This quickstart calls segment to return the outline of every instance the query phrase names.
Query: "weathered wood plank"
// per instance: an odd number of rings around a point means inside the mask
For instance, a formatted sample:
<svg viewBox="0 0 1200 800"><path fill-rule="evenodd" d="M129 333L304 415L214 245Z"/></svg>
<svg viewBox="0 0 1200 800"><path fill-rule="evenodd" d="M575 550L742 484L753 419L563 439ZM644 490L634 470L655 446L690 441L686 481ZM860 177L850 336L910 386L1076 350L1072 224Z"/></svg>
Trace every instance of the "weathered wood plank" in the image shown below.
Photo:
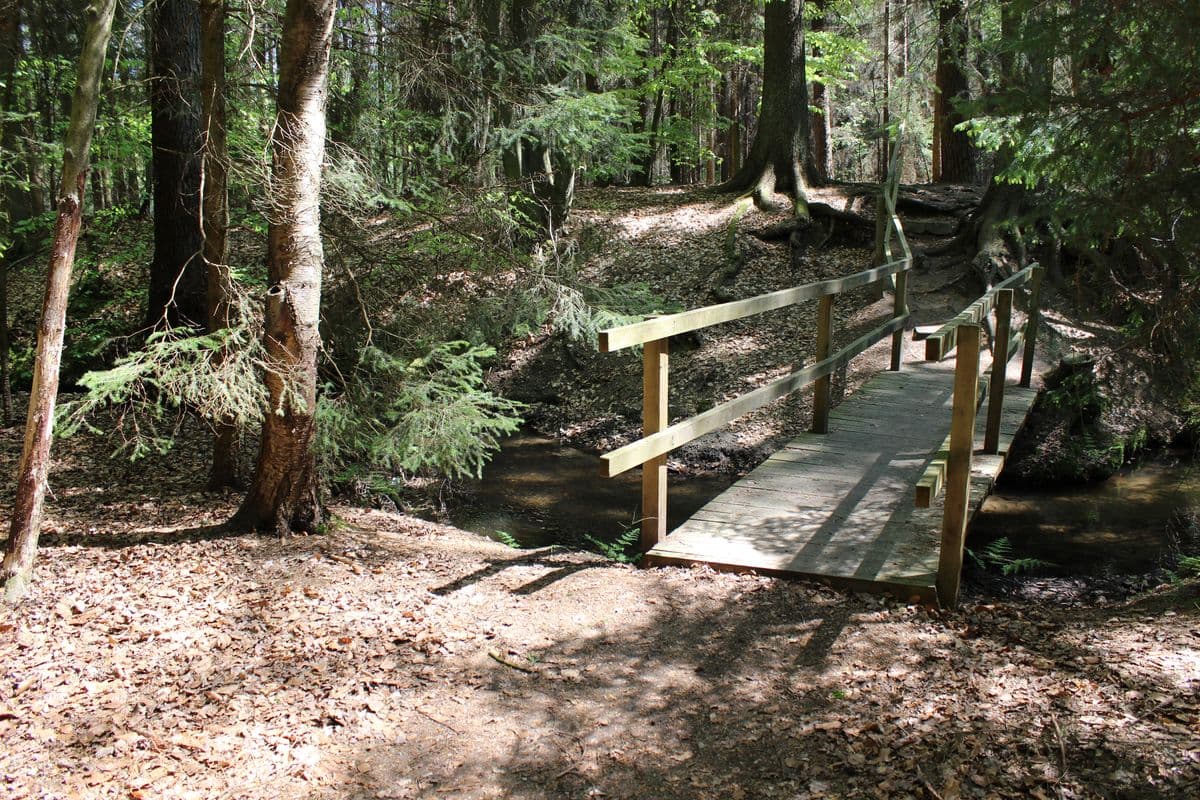
<svg viewBox="0 0 1200 800"><path fill-rule="evenodd" d="M1010 340L1011 320L1013 305L1013 289L1004 289L997 293L996 304L996 323L994 339L994 353L1003 355L1002 359L994 359L991 370L985 432L984 452L994 454L998 445L1004 401Z"/></svg>
<svg viewBox="0 0 1200 800"><path fill-rule="evenodd" d="M942 523L941 506L918 510L909 505L914 480L922 475L930 453L950 425L950 413L944 403L927 414L927 393L950 397L951 374L947 364L919 364L903 373L881 373L830 414L830 435L802 434L791 441L658 543L647 555L648 564L708 564L718 568L790 576L816 577L840 585L934 602ZM968 516L976 513L1001 467L1003 459L1036 394L1031 390L1010 386L1006 390L997 455L972 458L967 505ZM980 424L975 443L983 442L984 428Z"/></svg>
<svg viewBox="0 0 1200 800"><path fill-rule="evenodd" d="M868 285L908 268L908 260L902 259L848 276L802 285L749 298L658 317L600 332L598 345L600 352L612 352L626 347L691 331L794 305L798 303Z"/></svg>
<svg viewBox="0 0 1200 800"><path fill-rule="evenodd" d="M817 361L822 361L830 357L833 335L833 305L834 295L825 295L819 301L817 325L816 356ZM831 377L827 374L816 379L813 386L813 419L812 432L819 434L828 434L828 423L831 395Z"/></svg>
<svg viewBox="0 0 1200 800"><path fill-rule="evenodd" d="M1020 382L1021 387L1030 387L1032 378L1037 334L1041 316L1040 305L1041 288L1044 276L1044 269L1038 265L1033 274L1024 335L1025 340L1024 345Z"/></svg>
<svg viewBox="0 0 1200 800"><path fill-rule="evenodd" d="M904 325L906 318L895 318L857 339L829 358L769 383L762 387L602 456L605 477L612 477L649 460L667 454L672 450L705 434L718 429L748 412L781 398L844 365L879 340Z"/></svg>
<svg viewBox="0 0 1200 800"><path fill-rule="evenodd" d="M661 339L645 343L643 350L643 436L652 435L662 430L668 424L669 366L668 339ZM667 534L667 495L668 481L666 456L662 455L643 464L642 479L642 499L640 533L640 543L643 551L649 550Z"/></svg>
<svg viewBox="0 0 1200 800"><path fill-rule="evenodd" d="M970 477L977 409L975 402L979 380L980 327L976 325L960 325L956 333L957 349L954 383L955 399L952 415L949 457L947 461L947 474L937 581L937 593L942 606L956 606L960 579L966 528L969 518Z"/></svg>

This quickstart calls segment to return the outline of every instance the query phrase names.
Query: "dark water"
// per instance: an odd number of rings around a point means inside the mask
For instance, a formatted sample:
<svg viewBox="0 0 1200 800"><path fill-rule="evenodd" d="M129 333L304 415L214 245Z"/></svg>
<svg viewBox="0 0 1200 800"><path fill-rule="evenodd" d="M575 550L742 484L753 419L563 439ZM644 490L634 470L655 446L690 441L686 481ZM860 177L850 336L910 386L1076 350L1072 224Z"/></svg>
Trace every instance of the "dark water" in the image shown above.
<svg viewBox="0 0 1200 800"><path fill-rule="evenodd" d="M1034 558L1048 563L1032 570L1039 574L1061 575L1144 574L1169 564L1180 549L1193 550L1197 547L1196 513L1200 506L1200 466L1191 462L1189 453L1163 456L1125 470L1103 482L1093 485L1039 490L1035 488L1005 486L1003 480L971 524L967 545L975 554L984 551L990 542L1007 538L1015 558Z"/></svg>
<svg viewBox="0 0 1200 800"><path fill-rule="evenodd" d="M1124 471L1100 484L1041 489L1001 483L972 523L966 547L977 555L985 552L993 542L1004 539L1011 558L1037 560L1014 575L1001 575L1001 563L982 565L969 559L966 581L976 592L1013 594L1054 601L1125 595L1157 583L1179 554L1200 554L1200 467L1183 453L1165 455ZM600 457L525 431L507 440L484 472L483 481L469 482L451 505L450 521L458 527L497 539L501 530L528 548L555 544L596 549L590 538L610 543L637 524L640 501L640 471L635 469L614 478L602 478ZM733 482L733 476L682 477L672 475L669 492L669 528L675 527Z"/></svg>
<svg viewBox="0 0 1200 800"><path fill-rule="evenodd" d="M451 504L450 521L458 527L495 538L497 531L504 531L525 546L557 544L587 546L587 536L610 543L638 523L640 500L640 470L634 469L613 478L602 477L600 457L563 445L552 439L530 433L520 433L504 442L501 450L485 468L482 481L467 483L464 496ZM734 481L730 476L676 478L671 475L668 496L668 527L674 528Z"/></svg>

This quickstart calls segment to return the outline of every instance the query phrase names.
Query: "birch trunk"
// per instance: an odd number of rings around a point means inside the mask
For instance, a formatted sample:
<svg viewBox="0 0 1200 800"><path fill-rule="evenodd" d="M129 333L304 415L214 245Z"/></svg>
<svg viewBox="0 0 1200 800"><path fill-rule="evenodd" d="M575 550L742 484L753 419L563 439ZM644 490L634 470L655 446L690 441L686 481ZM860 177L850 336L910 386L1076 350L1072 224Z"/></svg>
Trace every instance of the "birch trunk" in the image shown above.
<svg viewBox="0 0 1200 800"><path fill-rule="evenodd" d="M320 338L318 329L323 260L319 207L326 126L329 57L336 0L288 0L283 23L276 122L273 135L272 208L268 239L269 288L266 305L265 342L270 369L266 377L271 407L266 415L252 487L232 523L238 527L274 530L284 536L292 530L318 531L323 519L312 447Z"/></svg>

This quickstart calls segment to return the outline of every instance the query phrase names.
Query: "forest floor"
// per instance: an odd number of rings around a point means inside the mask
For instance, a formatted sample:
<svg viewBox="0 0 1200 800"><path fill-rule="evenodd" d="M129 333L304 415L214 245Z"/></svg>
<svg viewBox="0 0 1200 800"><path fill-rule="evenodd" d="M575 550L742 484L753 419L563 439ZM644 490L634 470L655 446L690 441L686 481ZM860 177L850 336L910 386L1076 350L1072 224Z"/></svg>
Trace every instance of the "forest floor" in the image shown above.
<svg viewBox="0 0 1200 800"><path fill-rule="evenodd" d="M393 514L340 506L329 534L294 538L212 537L205 529L230 515L237 497L196 491L206 449L202 436L191 435L169 456L98 470L111 443L97 438L73 439L56 460L34 593L22 607L0 609L0 795L9 798L865 798L1191 798L1200 793L1200 585L1185 581L1124 602L1072 607L968 599L960 611L940 613L802 583L677 568L640 570L567 549L517 551L452 528ZM21 444L17 430L0 432L0 468L11 473Z"/></svg>
<svg viewBox="0 0 1200 800"><path fill-rule="evenodd" d="M1200 794L1200 584L1181 580L1127 600L1062 605L968 597L959 611L937 612L804 583L676 568L641 570L561 547L519 551L459 530L407 516L340 505L328 534L289 539L214 534L239 498L197 490L208 450L202 432L188 429L173 452L131 465L106 459L113 442L87 435L58 443L33 596L18 609L0 608L0 796L70 798L863 798L1191 798ZM746 232L780 220L752 210L733 239L741 269L727 277L729 198L673 191L606 191L584 199L579 216L580 278L606 285L645 278L662 295L691 307L850 272L867 265L860 246L833 247L797 261ZM606 449L636 434L641 372L635 355L607 355L536 332L512 350L492 379L532 402L536 427L587 448ZM813 307L781 311L769 328L737 323L673 352L674 412L690 414L810 360ZM806 420L807 403L782 404L751 415L727 432L684 449L671 463L676 472L742 470ZM918 322L941 320L971 298L954 265L930 263L914 274L909 296ZM891 308L861 291L838 301L838 342L872 328ZM836 385L850 392L886 357L879 347L860 357ZM0 430L0 475L13 473L21 445L19 429ZM1051 313L1048 343L1085 336L1063 316ZM0 507L11 506L11 483L0 485Z"/></svg>

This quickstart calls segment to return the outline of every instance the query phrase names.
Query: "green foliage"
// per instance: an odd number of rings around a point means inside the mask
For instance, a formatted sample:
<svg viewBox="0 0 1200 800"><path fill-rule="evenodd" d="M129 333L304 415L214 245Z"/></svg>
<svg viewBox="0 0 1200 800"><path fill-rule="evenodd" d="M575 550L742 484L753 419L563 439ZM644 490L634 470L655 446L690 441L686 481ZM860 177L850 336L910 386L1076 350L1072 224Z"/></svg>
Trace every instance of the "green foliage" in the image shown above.
<svg viewBox="0 0 1200 800"><path fill-rule="evenodd" d="M1093 373L1088 370L1080 370L1067 375L1055 386L1046 390L1044 394L1044 401L1049 407L1062 410L1070 415L1072 428L1079 430L1093 426L1110 405L1110 401L1103 395Z"/></svg>
<svg viewBox="0 0 1200 800"><path fill-rule="evenodd" d="M1200 577L1200 556L1181 556L1176 565L1175 574L1183 578L1189 578Z"/></svg>
<svg viewBox="0 0 1200 800"><path fill-rule="evenodd" d="M173 446L177 429L185 412L191 412L213 425L224 420L244 429L261 421L267 397L262 378L265 362L259 331L250 322L248 298L241 298L238 325L209 334L193 335L188 330L170 330L151 333L144 348L118 359L111 369L86 373L78 382L86 391L84 398L61 405L57 420L57 433L66 438L84 429L96 435L115 435L115 453L137 459L153 452L165 452ZM103 429L95 422L99 412L111 412L112 420L105 420Z"/></svg>
<svg viewBox="0 0 1200 800"><path fill-rule="evenodd" d="M522 404L493 395L484 387L482 362L496 353L492 348L459 341L436 345L422 358L405 359L371 346L363 350L359 365L338 398L326 396L319 401L317 451L326 473L338 481L366 475L429 472L451 477L479 477L490 454L499 447L499 438L519 429Z"/></svg>
<svg viewBox="0 0 1200 800"><path fill-rule="evenodd" d="M623 532L613 542L604 541L590 535L585 535L584 538L597 553L612 561L627 564L635 563L640 559L641 555L638 551L640 532L637 527L631 527Z"/></svg>
<svg viewBox="0 0 1200 800"><path fill-rule="evenodd" d="M673 313L684 310L679 303L661 298L645 282L634 282L611 287L575 286L564 283L549 284L546 289L554 296L550 315L553 329L575 342L594 344L600 330L639 321L651 315Z"/></svg>
<svg viewBox="0 0 1200 800"><path fill-rule="evenodd" d="M1056 566L1051 562L1031 557L1016 557L1013 545L1007 537L1001 537L991 542L982 550L977 553L971 550L967 551L971 558L982 568L999 569L1004 576L1011 576L1043 568Z"/></svg>
<svg viewBox="0 0 1200 800"><path fill-rule="evenodd" d="M500 530L495 530L493 535L496 540L508 547L515 549L522 549L521 543L510 533Z"/></svg>
<svg viewBox="0 0 1200 800"><path fill-rule="evenodd" d="M1200 23L1200 7L1193 3L1144 0L1115 4L1101 0L1085 0L1065 6L1018 0L1007 5L1015 21L998 55L1012 63L1017 76L1006 81L1001 75L972 120L972 131L981 146L1012 156L999 178L1026 186L1039 202L1038 215L1049 218L1048 229L1080 256L1085 280L1131 319L1136 313L1139 331L1178 375L1191 375L1185 364L1200 355L1200 318L1193 312L1200 297L1200 162L1195 158L1200 137L1200 50L1191 46L1162 46L1161 42L1191 42Z"/></svg>

